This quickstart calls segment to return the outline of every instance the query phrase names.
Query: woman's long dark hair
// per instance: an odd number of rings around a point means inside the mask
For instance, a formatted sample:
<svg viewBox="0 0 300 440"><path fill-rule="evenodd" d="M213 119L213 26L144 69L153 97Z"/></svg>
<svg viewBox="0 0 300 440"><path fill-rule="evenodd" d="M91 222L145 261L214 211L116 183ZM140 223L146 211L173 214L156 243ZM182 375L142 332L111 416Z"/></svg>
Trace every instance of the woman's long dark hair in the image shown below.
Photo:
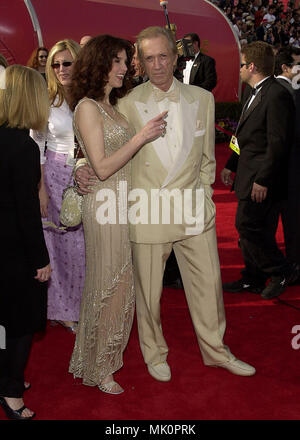
<svg viewBox="0 0 300 440"><path fill-rule="evenodd" d="M116 104L118 99L126 95L128 91L132 88L132 78L134 71L131 63L134 52L134 46L130 41L109 35L101 35L91 39L81 50L75 63L73 70L71 90L71 94L72 102L71 107L74 109L78 102L85 96L96 100L103 99L105 92L105 87L108 81L108 76L112 67L113 59L117 57L118 53L124 49L127 55L127 65L128 69L123 81L122 87L113 89L110 94L109 100L112 105Z"/></svg>

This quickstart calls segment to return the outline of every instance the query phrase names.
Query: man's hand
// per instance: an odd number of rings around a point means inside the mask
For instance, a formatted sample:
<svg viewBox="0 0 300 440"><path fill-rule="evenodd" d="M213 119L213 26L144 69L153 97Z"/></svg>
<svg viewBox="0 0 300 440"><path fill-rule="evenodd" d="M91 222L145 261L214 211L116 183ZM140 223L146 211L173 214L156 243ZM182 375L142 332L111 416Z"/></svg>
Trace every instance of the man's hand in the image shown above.
<svg viewBox="0 0 300 440"><path fill-rule="evenodd" d="M228 186L233 184L233 179L232 181L231 175L232 173L230 169L224 168L221 172L220 177L221 175L221 179L224 185Z"/></svg>
<svg viewBox="0 0 300 440"><path fill-rule="evenodd" d="M89 187L93 185L94 182L98 180L92 168L87 165L85 165L78 168L75 173L75 179L74 179L77 185L77 190L80 194L85 195L92 192L93 191Z"/></svg>
<svg viewBox="0 0 300 440"><path fill-rule="evenodd" d="M254 182L253 185L252 189L251 196L252 201L259 203L266 199L268 188L260 185Z"/></svg>

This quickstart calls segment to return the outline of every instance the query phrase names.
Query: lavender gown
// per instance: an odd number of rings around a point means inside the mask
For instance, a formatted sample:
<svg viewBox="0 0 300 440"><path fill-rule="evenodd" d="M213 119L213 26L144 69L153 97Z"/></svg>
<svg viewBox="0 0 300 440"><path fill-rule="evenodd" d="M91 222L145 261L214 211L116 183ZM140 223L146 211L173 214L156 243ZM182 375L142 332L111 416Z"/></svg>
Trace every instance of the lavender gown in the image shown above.
<svg viewBox="0 0 300 440"><path fill-rule="evenodd" d="M44 228L44 235L49 254L52 271L51 278L48 285L48 309L47 316L49 320L78 321L79 315L81 296L84 284L85 262L85 251L83 229L82 224L81 226L63 231L48 227ZM44 219L59 225L59 214L63 190L68 184L72 171L72 167L66 164L68 151L74 148L74 137L72 125L72 112L64 101L60 107L52 106L48 122L48 129L46 134L31 132L32 137L37 141L41 150L41 161L44 165L44 177L46 189L49 197L48 212L48 218ZM47 140L47 150L44 155L45 140Z"/></svg>

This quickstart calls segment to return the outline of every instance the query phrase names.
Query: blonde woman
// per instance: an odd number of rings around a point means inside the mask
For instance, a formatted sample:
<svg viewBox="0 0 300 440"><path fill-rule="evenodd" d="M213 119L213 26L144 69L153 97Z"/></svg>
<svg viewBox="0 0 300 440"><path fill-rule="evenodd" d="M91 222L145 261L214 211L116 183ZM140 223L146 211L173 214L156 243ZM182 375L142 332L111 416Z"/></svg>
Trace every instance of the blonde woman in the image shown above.
<svg viewBox="0 0 300 440"><path fill-rule="evenodd" d="M8 418L18 420L31 419L34 415L33 411L24 406L23 395L26 388L24 384L24 371L32 343L33 334L46 326L47 288L45 281L49 279L51 270L41 222L38 192L38 186L40 179L40 157L39 148L29 135L29 128L42 130L47 122L49 111L49 103L45 81L37 71L23 66L13 65L0 74L0 148L1 152L0 171L3 193L0 199L0 233L1 251L5 257L0 266L0 326L1 330L0 347L0 360L0 403Z"/></svg>
<svg viewBox="0 0 300 440"><path fill-rule="evenodd" d="M41 213L43 218L58 225L63 191L68 184L72 171L72 158L74 150L74 135L72 125L72 112L69 106L70 100L70 87L74 62L80 50L80 45L75 41L67 39L58 42L51 49L48 56L46 67L46 73L51 107L46 132L35 132L30 133L40 146L41 156L42 178L40 188L40 199ZM84 282L85 261L83 228L81 226L63 231L49 227L44 229L45 237L53 270L53 274L48 289L48 318L54 323L59 323L72 332L76 332L76 323L79 317L80 300Z"/></svg>

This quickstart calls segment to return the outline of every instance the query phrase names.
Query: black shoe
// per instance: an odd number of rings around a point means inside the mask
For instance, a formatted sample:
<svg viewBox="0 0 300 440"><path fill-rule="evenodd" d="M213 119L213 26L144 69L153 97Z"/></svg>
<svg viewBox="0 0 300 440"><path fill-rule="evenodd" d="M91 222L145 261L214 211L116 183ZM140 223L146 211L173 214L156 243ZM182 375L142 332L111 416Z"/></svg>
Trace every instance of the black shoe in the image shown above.
<svg viewBox="0 0 300 440"><path fill-rule="evenodd" d="M225 283L223 285L223 290L227 292L234 293L250 292L252 293L259 294L263 291L265 287L264 285L254 284L243 278L241 279L233 282Z"/></svg>
<svg viewBox="0 0 300 440"><path fill-rule="evenodd" d="M25 408L26 409L25 405L20 408L21 409L15 410L14 410L9 406L4 397L0 397L0 404L5 412L7 417L12 420L28 420L32 419L35 415L35 413L33 413L33 415L29 417L25 417L21 415Z"/></svg>
<svg viewBox="0 0 300 440"><path fill-rule="evenodd" d="M288 282L288 285L291 286L295 286L300 285L300 276L297 276L299 277L294 280Z"/></svg>
<svg viewBox="0 0 300 440"><path fill-rule="evenodd" d="M272 276L267 286L263 291L261 294L262 298L267 299L271 299L277 297L282 293L283 293L288 285L288 279L284 276Z"/></svg>

